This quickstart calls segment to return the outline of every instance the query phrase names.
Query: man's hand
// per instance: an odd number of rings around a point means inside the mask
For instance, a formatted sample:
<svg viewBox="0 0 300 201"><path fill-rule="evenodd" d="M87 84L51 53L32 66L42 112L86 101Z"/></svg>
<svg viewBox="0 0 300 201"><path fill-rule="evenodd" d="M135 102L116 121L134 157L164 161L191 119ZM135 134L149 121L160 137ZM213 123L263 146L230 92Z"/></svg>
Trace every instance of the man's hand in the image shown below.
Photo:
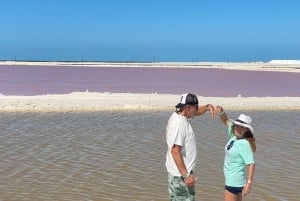
<svg viewBox="0 0 300 201"><path fill-rule="evenodd" d="M184 180L185 184L186 182L187 187L191 187L195 185L196 179L196 177L195 176L191 174L192 175L188 175L190 176L185 179Z"/></svg>
<svg viewBox="0 0 300 201"><path fill-rule="evenodd" d="M216 116L216 111L213 105L211 104L207 104L206 106L208 111L210 111L212 119L214 119Z"/></svg>
<svg viewBox="0 0 300 201"><path fill-rule="evenodd" d="M196 115L198 115L198 116L203 114L207 112L208 111L210 111L212 119L214 119L216 115L215 109L213 105L212 104L208 104L206 105L198 106L198 109Z"/></svg>

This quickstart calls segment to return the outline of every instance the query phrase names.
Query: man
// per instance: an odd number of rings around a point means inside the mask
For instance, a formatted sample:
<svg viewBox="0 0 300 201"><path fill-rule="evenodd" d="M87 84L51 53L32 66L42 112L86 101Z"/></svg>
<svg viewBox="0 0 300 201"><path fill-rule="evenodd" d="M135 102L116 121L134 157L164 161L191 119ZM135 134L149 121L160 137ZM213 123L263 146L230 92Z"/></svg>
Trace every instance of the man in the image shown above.
<svg viewBox="0 0 300 201"><path fill-rule="evenodd" d="M196 164L196 157L197 153L196 148L196 141L194 133L192 128L188 120L196 116L202 115L208 111L210 111L212 115L212 118L215 118L215 114L213 105L209 104L201 106L198 106L198 101L197 96L193 94L188 93L186 94L182 94L180 102L175 106L176 110L169 119L166 131L166 138L168 149L166 156L166 166L168 173L168 186L169 190L170 200L175 201L181 201L185 200L187 201L191 201L195 200L195 192L194 185L197 178L192 174Z"/></svg>

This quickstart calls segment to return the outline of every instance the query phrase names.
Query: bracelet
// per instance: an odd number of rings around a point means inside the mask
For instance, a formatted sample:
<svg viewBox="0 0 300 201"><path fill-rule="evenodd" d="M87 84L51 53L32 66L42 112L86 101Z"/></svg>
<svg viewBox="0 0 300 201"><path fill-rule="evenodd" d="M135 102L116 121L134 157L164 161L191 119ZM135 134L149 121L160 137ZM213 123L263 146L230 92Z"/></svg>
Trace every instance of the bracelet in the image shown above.
<svg viewBox="0 0 300 201"><path fill-rule="evenodd" d="M219 113L219 115L223 115L225 113L224 109L223 111Z"/></svg>
<svg viewBox="0 0 300 201"><path fill-rule="evenodd" d="M250 184L253 182L250 180L248 180L247 183Z"/></svg>
<svg viewBox="0 0 300 201"><path fill-rule="evenodd" d="M190 175L191 174L187 173L181 177L183 177L183 179L187 179Z"/></svg>

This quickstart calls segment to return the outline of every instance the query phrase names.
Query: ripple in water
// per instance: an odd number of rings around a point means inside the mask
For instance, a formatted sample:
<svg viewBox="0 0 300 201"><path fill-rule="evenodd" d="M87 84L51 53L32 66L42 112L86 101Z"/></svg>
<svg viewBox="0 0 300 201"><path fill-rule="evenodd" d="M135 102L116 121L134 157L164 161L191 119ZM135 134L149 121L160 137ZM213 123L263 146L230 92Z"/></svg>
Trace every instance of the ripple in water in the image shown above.
<svg viewBox="0 0 300 201"><path fill-rule="evenodd" d="M124 201L141 200L168 200L167 181L167 176L164 164L166 148L165 137L165 129L170 113L166 112L105 112L95 113L0 113L0 200L102 200L120 200ZM298 123L300 119L300 112L288 111L252 111L247 113L253 117L257 144L257 152L255 153L256 169L254 184L251 193L246 200L297 200L300 196L299 172L300 166L299 160L300 130ZM214 201L223 199L223 191L224 185L222 169L224 154L224 146L226 141L225 130L219 119L211 121L210 114L191 120L191 122L197 135L198 151L198 163L195 171L198 179L196 186L196 193L197 199ZM237 112L228 111L229 116L233 118L238 116Z"/></svg>

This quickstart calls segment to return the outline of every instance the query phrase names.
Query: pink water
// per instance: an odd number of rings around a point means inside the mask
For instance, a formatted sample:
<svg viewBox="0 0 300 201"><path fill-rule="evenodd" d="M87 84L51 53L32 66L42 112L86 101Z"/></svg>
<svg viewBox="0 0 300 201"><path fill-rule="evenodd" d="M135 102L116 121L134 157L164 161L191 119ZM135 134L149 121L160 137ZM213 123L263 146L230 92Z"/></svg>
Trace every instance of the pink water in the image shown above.
<svg viewBox="0 0 300 201"><path fill-rule="evenodd" d="M155 68L95 67L77 67L55 66L0 66L0 93L4 95L30 95L53 94L65 94L77 91L104 92L127 93L161 93L178 94L188 92L203 96L221 97L230 97L239 95L246 96L255 96L259 97L268 96L300 96L300 73L276 72L250 71L214 69L178 68Z"/></svg>

